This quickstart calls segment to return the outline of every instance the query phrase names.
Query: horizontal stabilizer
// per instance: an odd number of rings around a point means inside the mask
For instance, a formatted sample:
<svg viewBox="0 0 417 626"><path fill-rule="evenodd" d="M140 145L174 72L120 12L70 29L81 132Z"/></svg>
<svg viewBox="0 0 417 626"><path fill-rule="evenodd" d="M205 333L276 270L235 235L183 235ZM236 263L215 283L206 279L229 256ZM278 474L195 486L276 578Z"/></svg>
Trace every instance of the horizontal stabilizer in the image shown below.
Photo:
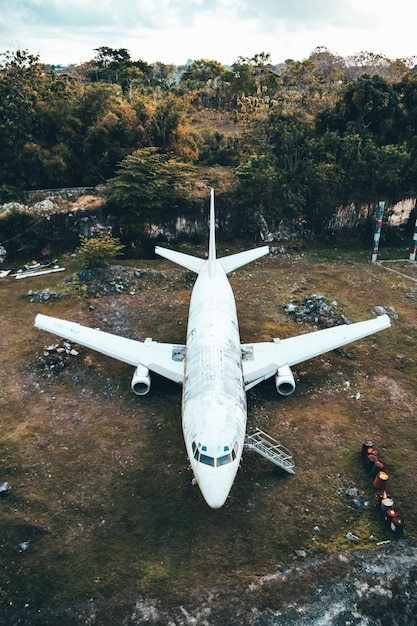
<svg viewBox="0 0 417 626"><path fill-rule="evenodd" d="M227 274L259 258L269 253L269 246L262 246L262 247L249 250L227 256L217 260L222 266L226 274Z"/></svg>
<svg viewBox="0 0 417 626"><path fill-rule="evenodd" d="M205 262L205 259L198 258L188 254L182 253L165 248L157 246L155 249L155 253L162 257L174 262L177 264L198 274L202 267Z"/></svg>

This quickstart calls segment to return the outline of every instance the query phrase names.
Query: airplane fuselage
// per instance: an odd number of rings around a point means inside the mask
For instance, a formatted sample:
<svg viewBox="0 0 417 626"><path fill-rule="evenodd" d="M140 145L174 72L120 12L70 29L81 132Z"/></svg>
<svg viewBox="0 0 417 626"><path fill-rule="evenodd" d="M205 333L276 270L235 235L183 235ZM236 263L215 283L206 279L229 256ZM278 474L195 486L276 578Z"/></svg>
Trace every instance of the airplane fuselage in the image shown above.
<svg viewBox="0 0 417 626"><path fill-rule="evenodd" d="M235 477L243 450L247 416L246 399L242 368L241 348L235 299L225 271L217 261L210 269L208 261L198 275L191 297L188 322L182 408L184 440L195 478L207 503L213 508L220 508L227 498Z"/></svg>

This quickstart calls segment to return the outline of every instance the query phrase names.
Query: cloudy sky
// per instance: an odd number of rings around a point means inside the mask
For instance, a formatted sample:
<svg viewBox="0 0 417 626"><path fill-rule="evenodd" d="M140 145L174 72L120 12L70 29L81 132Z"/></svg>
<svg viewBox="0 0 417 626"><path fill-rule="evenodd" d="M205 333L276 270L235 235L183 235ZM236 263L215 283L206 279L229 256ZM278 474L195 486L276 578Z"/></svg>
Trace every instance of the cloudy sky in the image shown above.
<svg viewBox="0 0 417 626"><path fill-rule="evenodd" d="M206 58L230 65L240 56L252 57L255 53L270 52L272 63L278 63L290 58L300 60L307 58L316 47L325 45L331 52L345 56L364 50L385 55L392 59L417 55L417 42L415 37L414 4L411 0L62 0L0 0L0 53L7 50L28 49L30 53L39 54L41 62L59 64L79 63L95 57L94 49L103 46L128 49L133 60L158 61L180 65L191 59Z"/></svg>

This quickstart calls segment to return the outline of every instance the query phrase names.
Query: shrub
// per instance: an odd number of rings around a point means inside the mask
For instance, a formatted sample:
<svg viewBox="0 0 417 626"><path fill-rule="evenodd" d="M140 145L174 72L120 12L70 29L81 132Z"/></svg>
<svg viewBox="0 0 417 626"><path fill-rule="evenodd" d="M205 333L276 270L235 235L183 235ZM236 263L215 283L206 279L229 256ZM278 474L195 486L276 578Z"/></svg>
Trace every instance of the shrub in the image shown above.
<svg viewBox="0 0 417 626"><path fill-rule="evenodd" d="M106 267L115 259L120 255L123 248L118 238L114 238L109 235L105 234L95 238L89 239L85 237L81 237L81 244L77 251L77 257L85 268L89 269L93 268Z"/></svg>

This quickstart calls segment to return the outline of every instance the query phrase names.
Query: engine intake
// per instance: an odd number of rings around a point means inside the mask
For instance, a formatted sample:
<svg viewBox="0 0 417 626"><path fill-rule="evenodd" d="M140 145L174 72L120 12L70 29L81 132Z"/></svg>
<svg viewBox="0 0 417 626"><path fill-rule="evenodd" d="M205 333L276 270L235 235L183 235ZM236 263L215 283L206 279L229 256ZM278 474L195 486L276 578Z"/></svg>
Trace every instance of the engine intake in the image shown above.
<svg viewBox="0 0 417 626"><path fill-rule="evenodd" d="M294 391L296 386L295 380L291 370L289 366L286 365L279 368L275 380L276 389L279 394L283 396L287 396L291 395Z"/></svg>
<svg viewBox="0 0 417 626"><path fill-rule="evenodd" d="M149 392L151 385L151 381L149 371L146 367L139 365L136 369L132 378L131 384L131 388L133 392L137 395L145 395Z"/></svg>

